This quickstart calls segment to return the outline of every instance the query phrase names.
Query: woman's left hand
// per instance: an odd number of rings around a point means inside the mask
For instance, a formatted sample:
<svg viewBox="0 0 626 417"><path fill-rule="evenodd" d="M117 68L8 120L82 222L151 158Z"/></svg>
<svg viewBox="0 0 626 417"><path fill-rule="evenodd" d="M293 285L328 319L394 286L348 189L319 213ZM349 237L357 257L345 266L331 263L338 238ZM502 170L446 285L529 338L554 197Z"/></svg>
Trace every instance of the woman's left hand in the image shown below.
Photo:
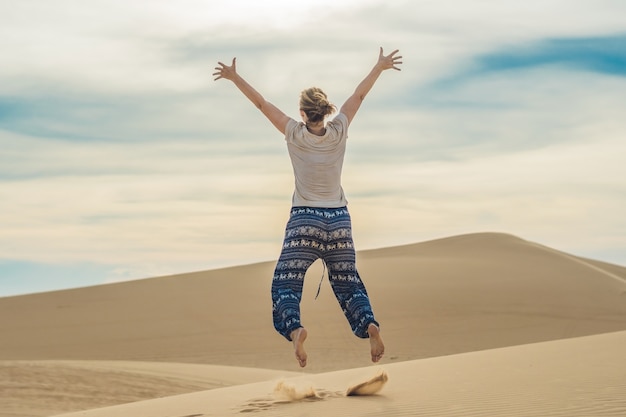
<svg viewBox="0 0 626 417"><path fill-rule="evenodd" d="M229 80L233 80L237 74L236 69L236 58L237 57L233 58L231 66L224 65L222 62L218 62L219 67L215 67L216 72L212 74L215 78L214 79L215 81L223 78Z"/></svg>

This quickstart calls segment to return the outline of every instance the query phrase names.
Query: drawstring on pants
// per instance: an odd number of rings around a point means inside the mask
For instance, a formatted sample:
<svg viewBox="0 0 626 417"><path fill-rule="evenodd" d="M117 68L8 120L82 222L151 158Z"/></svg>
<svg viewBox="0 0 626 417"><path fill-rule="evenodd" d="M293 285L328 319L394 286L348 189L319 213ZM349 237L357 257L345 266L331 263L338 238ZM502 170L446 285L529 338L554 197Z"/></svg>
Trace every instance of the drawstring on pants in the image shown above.
<svg viewBox="0 0 626 417"><path fill-rule="evenodd" d="M326 269L326 264L324 260L322 260L323 266L323 270L322 274L318 288L315 298L316 301L321 291L321 286L323 282L324 276Z"/></svg>

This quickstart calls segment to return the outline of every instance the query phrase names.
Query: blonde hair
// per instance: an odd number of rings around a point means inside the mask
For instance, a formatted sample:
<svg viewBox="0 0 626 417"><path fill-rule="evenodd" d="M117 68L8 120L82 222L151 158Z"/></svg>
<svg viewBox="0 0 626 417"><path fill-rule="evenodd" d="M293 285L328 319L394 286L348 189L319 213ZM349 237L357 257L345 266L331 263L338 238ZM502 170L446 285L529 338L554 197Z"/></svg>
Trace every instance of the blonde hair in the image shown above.
<svg viewBox="0 0 626 417"><path fill-rule="evenodd" d="M312 87L302 91L300 97L300 109L304 112L311 123L316 123L322 121L329 115L336 111L336 106L328 101L327 95L318 87Z"/></svg>

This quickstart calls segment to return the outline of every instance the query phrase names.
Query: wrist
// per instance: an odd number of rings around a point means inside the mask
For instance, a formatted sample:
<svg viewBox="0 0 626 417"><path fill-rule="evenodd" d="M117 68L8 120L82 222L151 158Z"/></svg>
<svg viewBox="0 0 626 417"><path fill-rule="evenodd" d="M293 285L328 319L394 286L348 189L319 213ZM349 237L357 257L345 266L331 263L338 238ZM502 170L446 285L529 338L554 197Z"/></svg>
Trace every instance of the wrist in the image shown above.
<svg viewBox="0 0 626 417"><path fill-rule="evenodd" d="M373 67L372 71L375 72L379 73L379 74L383 72L386 68L385 68L384 64L379 62Z"/></svg>

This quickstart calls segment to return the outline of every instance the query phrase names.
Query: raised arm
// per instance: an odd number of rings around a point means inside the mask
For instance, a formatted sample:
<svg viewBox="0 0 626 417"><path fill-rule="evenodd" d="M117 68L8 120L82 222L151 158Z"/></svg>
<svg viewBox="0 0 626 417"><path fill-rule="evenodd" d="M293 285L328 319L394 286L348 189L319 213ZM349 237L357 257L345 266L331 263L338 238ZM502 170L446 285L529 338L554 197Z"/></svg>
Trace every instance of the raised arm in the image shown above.
<svg viewBox="0 0 626 417"><path fill-rule="evenodd" d="M340 113L343 113L347 118L349 123L352 121L365 97L371 89L380 75L384 70L391 69L400 70L396 65L402 64L402 55L395 56L399 51L395 50L390 54L386 56L382 53L384 48L380 47L378 60L370 72L361 82L357 87L354 92L346 101L340 109Z"/></svg>
<svg viewBox="0 0 626 417"><path fill-rule="evenodd" d="M236 72L236 58L233 58L231 66L226 65L221 62L218 62L219 67L215 67L214 80L225 79L232 81L245 96L261 111L280 132L284 134L289 117L279 109L267 100Z"/></svg>

